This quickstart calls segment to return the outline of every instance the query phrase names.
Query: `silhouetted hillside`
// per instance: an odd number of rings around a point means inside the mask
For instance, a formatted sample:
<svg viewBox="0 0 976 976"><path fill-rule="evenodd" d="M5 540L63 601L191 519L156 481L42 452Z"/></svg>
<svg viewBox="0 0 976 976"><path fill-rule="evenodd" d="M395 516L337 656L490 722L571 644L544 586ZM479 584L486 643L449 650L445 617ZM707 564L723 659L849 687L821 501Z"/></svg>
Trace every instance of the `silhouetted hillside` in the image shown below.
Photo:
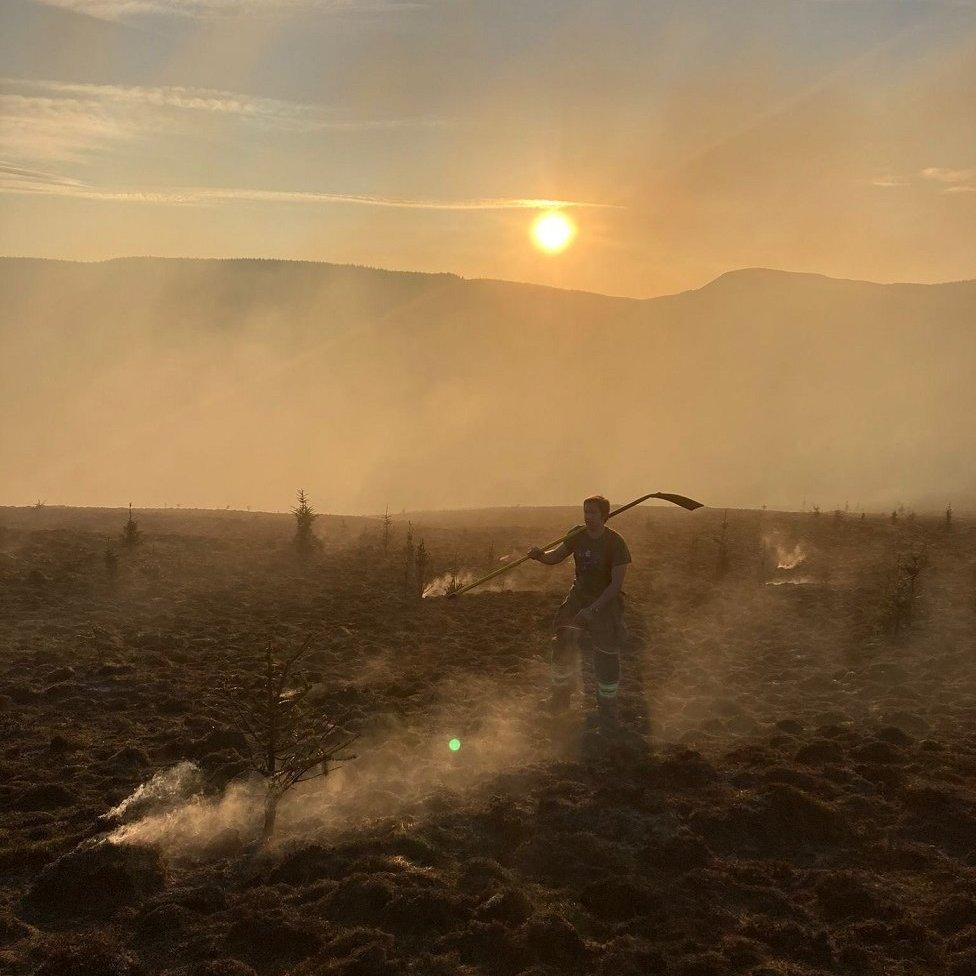
<svg viewBox="0 0 976 976"><path fill-rule="evenodd" d="M663 487L683 491L714 505L787 507L811 504L966 506L976 497L976 479L967 460L975 450L976 282L884 285L759 269L731 272L697 290L644 302L514 283L301 262L130 258L92 264L9 258L0 261L3 399L4 502L141 503L279 507L303 484L329 509L346 511L478 505L567 503L594 489L622 498Z"/></svg>

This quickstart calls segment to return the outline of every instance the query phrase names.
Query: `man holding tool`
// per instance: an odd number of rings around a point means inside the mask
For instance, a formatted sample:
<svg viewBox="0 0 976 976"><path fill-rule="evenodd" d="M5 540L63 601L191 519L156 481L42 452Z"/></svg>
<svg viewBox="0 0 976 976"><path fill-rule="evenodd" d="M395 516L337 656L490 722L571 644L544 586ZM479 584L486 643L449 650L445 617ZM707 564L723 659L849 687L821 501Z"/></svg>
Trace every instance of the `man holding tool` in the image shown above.
<svg viewBox="0 0 976 976"><path fill-rule="evenodd" d="M611 513L609 501L602 496L591 496L583 502L585 530L570 534L554 548L545 551L538 547L531 548L527 556L547 565L555 565L573 553L575 564L575 580L572 588L555 615L550 662L551 691L550 706L554 718L565 715L570 703L571 681L578 669L579 637L586 634L593 649L594 669L598 685L597 699L600 731L604 734L613 734L618 730L617 698L620 670L619 654L627 636L623 615L622 585L632 556L622 535L604 525Z"/></svg>
<svg viewBox="0 0 976 976"><path fill-rule="evenodd" d="M552 687L550 706L555 716L567 712L570 696L570 680L577 665L577 636L582 633L589 635L594 651L594 667L598 683L598 712L602 729L609 733L615 732L617 725L616 697L619 680L619 651L626 638L621 588L631 556L623 537L605 526L607 520L653 498L673 503L690 512L702 507L702 503L682 495L666 492L653 492L642 496L612 511L604 496L592 496L584 501L585 526L576 526L561 538L547 544L544 548L534 547L526 554L448 594L452 600L532 558L549 566L560 562L572 553L575 559L576 577L573 588L559 609L553 624L554 634L550 663Z"/></svg>

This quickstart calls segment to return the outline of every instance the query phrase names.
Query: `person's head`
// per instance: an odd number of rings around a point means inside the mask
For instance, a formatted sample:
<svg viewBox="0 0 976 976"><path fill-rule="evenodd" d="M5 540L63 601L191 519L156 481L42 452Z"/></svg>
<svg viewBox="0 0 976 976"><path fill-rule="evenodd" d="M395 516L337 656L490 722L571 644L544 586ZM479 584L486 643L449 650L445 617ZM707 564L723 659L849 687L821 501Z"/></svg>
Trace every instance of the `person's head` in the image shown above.
<svg viewBox="0 0 976 976"><path fill-rule="evenodd" d="M585 499L583 504L584 520L588 529L597 529L603 526L609 516L610 510L610 503L606 498L600 495L595 495Z"/></svg>

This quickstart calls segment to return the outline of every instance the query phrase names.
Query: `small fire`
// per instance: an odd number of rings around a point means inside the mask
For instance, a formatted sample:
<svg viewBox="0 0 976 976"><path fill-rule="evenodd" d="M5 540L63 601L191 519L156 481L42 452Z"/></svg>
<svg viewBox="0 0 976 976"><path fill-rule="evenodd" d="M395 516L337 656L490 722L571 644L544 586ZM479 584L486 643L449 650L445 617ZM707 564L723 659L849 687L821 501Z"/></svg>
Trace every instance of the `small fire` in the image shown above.
<svg viewBox="0 0 976 976"><path fill-rule="evenodd" d="M422 594L422 598L444 596L475 581L479 577L475 572L468 570L460 570L456 572L448 572L437 577L426 584ZM515 572L499 576L481 585L478 591L485 592L494 592L539 589L538 584L534 584L516 570Z"/></svg>
<svg viewBox="0 0 976 976"><path fill-rule="evenodd" d="M794 577L782 578L767 581L766 585L772 586L789 585L798 585L809 584L815 582L814 578L810 576L796 576Z"/></svg>
<svg viewBox="0 0 976 976"><path fill-rule="evenodd" d="M476 579L475 575L467 570L456 573L449 572L437 577L428 583L424 588L422 596L424 598L446 595L450 591L465 586Z"/></svg>
<svg viewBox="0 0 976 976"><path fill-rule="evenodd" d="M777 569L791 570L795 568L805 560L807 555L802 543L797 543L791 551L777 543L776 548L778 562Z"/></svg>

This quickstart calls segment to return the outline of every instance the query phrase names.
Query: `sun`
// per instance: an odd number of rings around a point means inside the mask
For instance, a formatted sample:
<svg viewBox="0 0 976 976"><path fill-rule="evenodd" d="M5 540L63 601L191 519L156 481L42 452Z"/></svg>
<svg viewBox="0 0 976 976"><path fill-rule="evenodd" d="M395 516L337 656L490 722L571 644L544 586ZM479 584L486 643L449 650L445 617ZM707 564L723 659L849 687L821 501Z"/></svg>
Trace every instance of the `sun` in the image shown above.
<svg viewBox="0 0 976 976"><path fill-rule="evenodd" d="M548 253L559 253L568 247L576 235L576 228L572 221L562 212L553 210L542 214L533 222L531 231L532 237L537 247Z"/></svg>

